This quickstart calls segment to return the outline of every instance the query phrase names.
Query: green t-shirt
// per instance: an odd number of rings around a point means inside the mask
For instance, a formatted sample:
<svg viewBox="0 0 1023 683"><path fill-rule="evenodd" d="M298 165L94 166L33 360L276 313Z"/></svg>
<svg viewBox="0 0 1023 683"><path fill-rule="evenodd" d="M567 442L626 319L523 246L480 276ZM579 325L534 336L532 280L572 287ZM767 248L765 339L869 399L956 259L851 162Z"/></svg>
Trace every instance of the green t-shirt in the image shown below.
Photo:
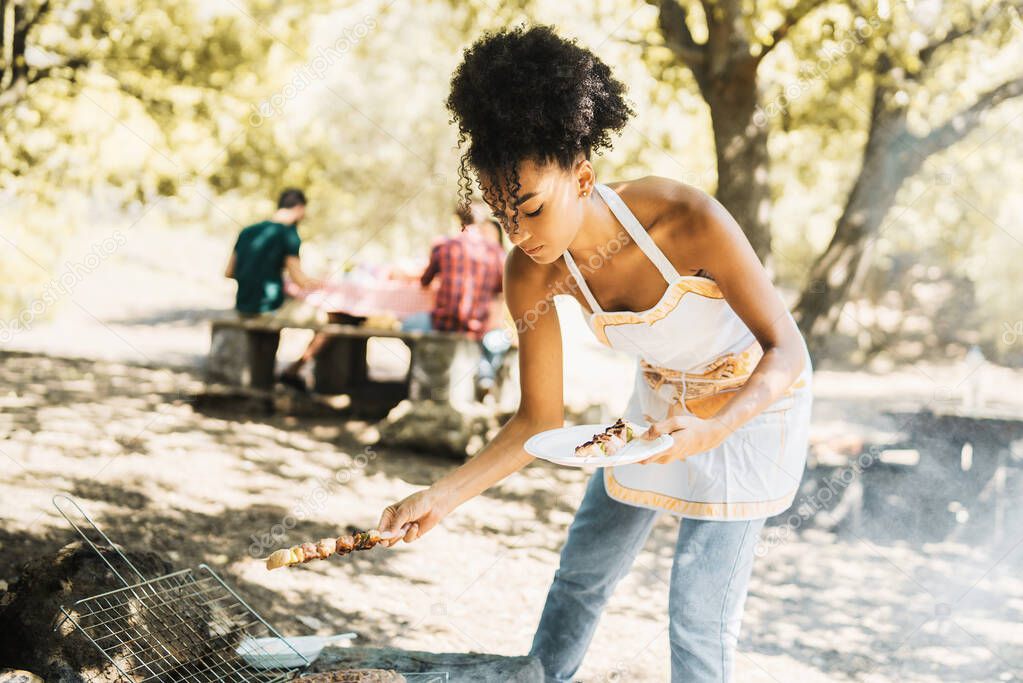
<svg viewBox="0 0 1023 683"><path fill-rule="evenodd" d="M262 313L275 310L283 304L284 298L282 273L286 256L298 256L301 243L296 226L269 221L264 221L245 228L241 232L234 247L235 257L234 277L237 281L236 310L245 313Z"/></svg>

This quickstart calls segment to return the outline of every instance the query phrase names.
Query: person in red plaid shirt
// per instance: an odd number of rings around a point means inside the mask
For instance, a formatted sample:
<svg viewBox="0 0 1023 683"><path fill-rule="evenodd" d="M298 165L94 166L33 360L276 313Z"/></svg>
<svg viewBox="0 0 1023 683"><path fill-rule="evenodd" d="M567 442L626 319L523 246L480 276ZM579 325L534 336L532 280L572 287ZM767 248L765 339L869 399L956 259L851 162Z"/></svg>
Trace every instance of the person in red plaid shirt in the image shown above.
<svg viewBox="0 0 1023 683"><path fill-rule="evenodd" d="M439 280L434 309L428 314L415 314L404 319L403 330L463 332L481 342L482 357L477 383L482 392L493 386L497 371L509 346L506 332L498 328L501 320L502 286L505 254L500 241L500 231L495 232L488 218L488 208L481 202L472 202L467 210L457 212L462 228L457 235L440 240L432 248L429 264L421 277L421 284L427 288L435 279Z"/></svg>

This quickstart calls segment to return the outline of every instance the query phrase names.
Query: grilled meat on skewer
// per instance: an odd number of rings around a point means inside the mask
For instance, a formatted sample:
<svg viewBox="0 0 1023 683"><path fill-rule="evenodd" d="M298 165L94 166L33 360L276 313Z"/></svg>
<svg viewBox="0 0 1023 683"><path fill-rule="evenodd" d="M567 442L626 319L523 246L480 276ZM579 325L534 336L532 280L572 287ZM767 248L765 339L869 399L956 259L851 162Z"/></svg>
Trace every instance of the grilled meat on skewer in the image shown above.
<svg viewBox="0 0 1023 683"><path fill-rule="evenodd" d="M335 554L342 556L357 550L366 550L372 548L382 539L379 530L374 529L367 531L362 531L352 535L343 535L336 539L326 538L314 543L309 542L276 551L270 555L266 562L267 569L274 569L307 562L318 559L325 559Z"/></svg>

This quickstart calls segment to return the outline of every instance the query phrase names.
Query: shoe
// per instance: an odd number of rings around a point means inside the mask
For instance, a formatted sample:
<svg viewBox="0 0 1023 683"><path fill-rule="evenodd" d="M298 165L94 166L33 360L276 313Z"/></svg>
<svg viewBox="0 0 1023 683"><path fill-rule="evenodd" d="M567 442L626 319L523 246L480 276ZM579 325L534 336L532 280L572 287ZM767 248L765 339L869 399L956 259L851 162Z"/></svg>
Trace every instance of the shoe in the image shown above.
<svg viewBox="0 0 1023 683"><path fill-rule="evenodd" d="M308 393L309 389L304 379L300 376L296 374L283 373L278 376L278 382L303 393Z"/></svg>

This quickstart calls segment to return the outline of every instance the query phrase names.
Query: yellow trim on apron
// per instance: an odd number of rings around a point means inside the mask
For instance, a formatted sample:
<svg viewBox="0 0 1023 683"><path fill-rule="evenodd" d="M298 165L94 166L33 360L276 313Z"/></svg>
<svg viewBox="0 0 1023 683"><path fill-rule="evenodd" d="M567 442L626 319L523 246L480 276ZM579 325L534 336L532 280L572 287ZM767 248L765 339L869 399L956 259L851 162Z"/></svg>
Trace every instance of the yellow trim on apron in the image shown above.
<svg viewBox="0 0 1023 683"><path fill-rule="evenodd" d="M650 325L664 318L673 311L684 296L689 292L711 299L725 299L719 287L713 280L700 276L681 276L669 286L659 302L654 307L642 312L622 311L596 312L591 315L594 331L599 341L605 345L611 347L605 328L613 326L638 323Z"/></svg>
<svg viewBox="0 0 1023 683"><path fill-rule="evenodd" d="M769 517L784 511L790 506L796 495L798 487L782 497L766 501L742 502L706 502L692 501L674 497L662 493L626 487L614 477L613 468L604 468L604 482L608 494L617 500L631 504L658 508L672 513L696 518L737 519Z"/></svg>
<svg viewBox="0 0 1023 683"><path fill-rule="evenodd" d="M569 250L563 258L590 309L589 322L598 340L608 347L637 355L639 360L627 416L638 421L643 414L659 420L678 404L686 413L706 420L719 412L745 384L764 355L761 345L727 302L717 281L700 275L680 275L615 191L598 183L598 192L640 249L657 268L668 285L659 302L645 311L604 311L595 298ZM684 517L722 520L767 517L786 511L797 494L805 462L810 410L812 367L807 352L805 370L781 397L709 451L663 465L630 464L604 468L604 484L609 496L621 502L668 511Z"/></svg>

